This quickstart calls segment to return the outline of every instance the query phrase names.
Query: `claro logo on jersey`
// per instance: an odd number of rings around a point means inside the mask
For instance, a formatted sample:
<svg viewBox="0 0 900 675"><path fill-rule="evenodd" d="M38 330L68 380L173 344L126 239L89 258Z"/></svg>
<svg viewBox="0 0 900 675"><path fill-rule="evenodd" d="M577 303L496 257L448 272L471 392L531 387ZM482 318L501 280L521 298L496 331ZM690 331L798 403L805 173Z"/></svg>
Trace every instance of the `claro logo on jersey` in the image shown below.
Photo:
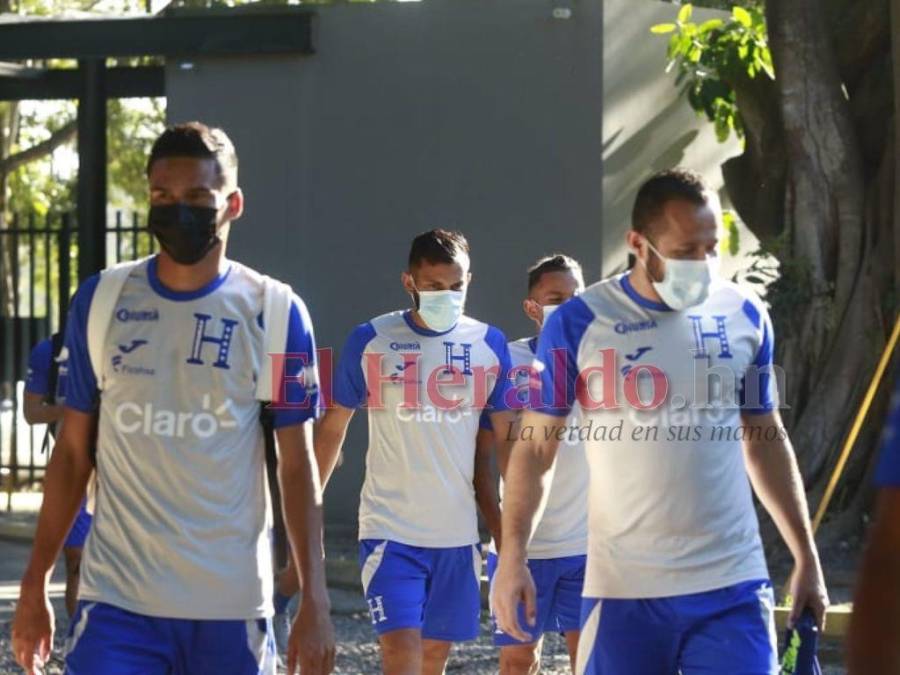
<svg viewBox="0 0 900 675"><path fill-rule="evenodd" d="M237 422L231 414L231 401L227 399L215 409L212 408L210 394L203 397L201 411L179 412L156 408L152 403L140 404L133 402L122 403L115 409L115 422L117 429L126 434L140 434L170 438L180 438L193 437L203 439L211 438L223 429L232 429L237 427Z"/></svg>

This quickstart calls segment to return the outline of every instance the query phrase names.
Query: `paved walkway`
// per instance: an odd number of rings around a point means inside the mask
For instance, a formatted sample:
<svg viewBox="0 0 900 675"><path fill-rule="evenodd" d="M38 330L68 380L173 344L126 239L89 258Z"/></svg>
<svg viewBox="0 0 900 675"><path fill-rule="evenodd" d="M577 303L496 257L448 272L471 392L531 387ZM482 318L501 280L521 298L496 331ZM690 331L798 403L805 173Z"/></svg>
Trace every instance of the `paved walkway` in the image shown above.
<svg viewBox="0 0 900 675"><path fill-rule="evenodd" d="M367 607L358 592L337 588L331 590L333 614L339 644L336 673L340 675L370 674L379 672L378 652L369 620ZM10 650L10 623L14 613L19 581L27 561L30 548L28 543L0 539L0 674L5 675L18 672ZM482 637L476 642L456 647L446 672L479 675L496 674L496 654L489 641L488 627L485 620ZM63 578L61 561L55 572L51 589L51 599L57 619L57 648L67 628L67 620L63 602ZM568 672L564 643L554 636L548 642L542 672L548 675L561 675ZM61 666L51 665L46 674L54 675L62 672Z"/></svg>
<svg viewBox="0 0 900 675"><path fill-rule="evenodd" d="M380 672L377 646L369 620L367 607L358 588L358 570L354 552L355 543L350 536L328 541L326 547L329 554L328 581L334 586L331 590L333 615L338 641L337 675L373 674ZM20 579L28 558L35 521L35 513L11 516L0 512L0 675L18 673L10 649L10 624L14 613ZM459 673L467 675L494 675L497 671L497 654L491 643L487 615L482 613L482 635L476 642L455 646L446 673ZM562 675L570 672L564 641L557 635L548 635L545 644L542 675ZM67 619L63 601L64 580L63 565L60 560L52 578L51 597L57 620L57 647L67 628ZM824 663L838 664L842 661L838 643L824 643L821 655ZM841 675L846 671L838 665L824 665L824 675ZM54 675L62 672L61 666L51 665L46 675Z"/></svg>

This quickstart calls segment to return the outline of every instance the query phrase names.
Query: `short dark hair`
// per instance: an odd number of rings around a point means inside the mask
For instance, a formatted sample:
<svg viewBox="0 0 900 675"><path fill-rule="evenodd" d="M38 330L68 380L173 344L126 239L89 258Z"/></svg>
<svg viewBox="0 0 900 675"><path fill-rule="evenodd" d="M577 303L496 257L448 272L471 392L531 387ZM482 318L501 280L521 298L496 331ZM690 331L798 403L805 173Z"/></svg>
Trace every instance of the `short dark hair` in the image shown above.
<svg viewBox="0 0 900 675"><path fill-rule="evenodd" d="M433 264L451 264L458 261L462 255L469 256L469 245L464 235L457 231L450 231L442 229L434 229L415 236L410 249L408 263L410 270L424 261Z"/></svg>
<svg viewBox="0 0 900 675"><path fill-rule="evenodd" d="M657 172L641 186L636 197L632 213L632 230L646 235L652 223L657 220L665 204L675 200L685 200L699 206L706 203L708 189L702 177L697 173L680 167Z"/></svg>
<svg viewBox="0 0 900 675"><path fill-rule="evenodd" d="M554 272L571 272L583 287L584 283L582 269L580 264L574 259L562 253L555 253L544 257L535 262L528 270L528 290L529 292L537 285L544 274Z"/></svg>
<svg viewBox="0 0 900 675"><path fill-rule="evenodd" d="M201 122L195 121L168 127L154 142L147 163L146 172L148 177L154 162L161 159L175 157L184 157L215 160L220 181L219 187L226 185L237 185L238 159L234 145L222 129L209 127Z"/></svg>

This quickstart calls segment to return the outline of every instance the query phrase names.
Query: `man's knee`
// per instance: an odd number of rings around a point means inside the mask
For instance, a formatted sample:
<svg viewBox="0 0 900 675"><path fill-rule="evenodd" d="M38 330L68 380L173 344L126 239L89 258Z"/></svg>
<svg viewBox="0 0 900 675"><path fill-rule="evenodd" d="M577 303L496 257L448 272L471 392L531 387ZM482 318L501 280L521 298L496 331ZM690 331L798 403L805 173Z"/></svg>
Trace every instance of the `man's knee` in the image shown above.
<svg viewBox="0 0 900 675"><path fill-rule="evenodd" d="M437 662L435 661L444 662L448 657L452 646L451 642L432 640L423 640L423 656L426 661Z"/></svg>
<svg viewBox="0 0 900 675"><path fill-rule="evenodd" d="M528 645L519 645L500 648L500 669L501 675L530 675L540 672L541 641Z"/></svg>
<svg viewBox="0 0 900 675"><path fill-rule="evenodd" d="M388 675L419 675L422 667L422 642L419 630L407 629L402 629L389 632L380 636L380 643L384 673Z"/></svg>

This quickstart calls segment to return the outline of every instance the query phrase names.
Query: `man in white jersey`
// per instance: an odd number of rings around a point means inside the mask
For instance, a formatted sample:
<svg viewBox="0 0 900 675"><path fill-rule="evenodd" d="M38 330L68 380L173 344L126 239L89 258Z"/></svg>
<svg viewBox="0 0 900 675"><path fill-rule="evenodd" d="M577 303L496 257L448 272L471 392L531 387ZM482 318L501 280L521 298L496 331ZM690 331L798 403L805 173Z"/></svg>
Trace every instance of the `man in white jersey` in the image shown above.
<svg viewBox="0 0 900 675"><path fill-rule="evenodd" d="M796 565L790 584L793 605L791 623L808 607L822 624L827 597L796 460L778 414L772 365L773 335L766 309L756 296L715 274L720 214L717 200L694 173L673 169L653 176L638 192L627 241L638 262L629 273L597 283L556 311L541 331L537 353L541 371L543 407L527 412L508 466L503 515L503 546L493 589L493 605L501 628L515 636L525 636L514 611L520 599L533 608L534 586L525 563L527 539L542 490L540 477L556 456L560 423L576 399L584 411L590 479L588 554L577 673L625 674L776 673L773 598L752 500L750 482L792 552Z"/></svg>
<svg viewBox="0 0 900 675"><path fill-rule="evenodd" d="M483 408L488 410L495 429L504 430L512 419L507 394L515 394L508 381L509 351L500 330L462 314L470 278L469 247L462 233L433 229L414 238L402 282L416 308L384 314L354 328L340 354L333 385L334 405L327 409L317 429L315 449L323 480L333 472L350 420L358 407L368 408L369 444L359 514L360 561L365 595L381 646L383 671L390 675L436 675L443 672L452 642L475 639L479 631L481 558L473 484L476 437ZM497 443L506 444L501 431Z"/></svg>
<svg viewBox="0 0 900 675"><path fill-rule="evenodd" d="M237 155L225 133L196 122L169 128L155 141L147 166L150 195L149 227L161 244L161 253L128 269L110 316L98 359L91 305L105 282L99 274L85 281L74 298L67 324L68 373L64 420L47 473L43 503L31 559L24 576L13 631L13 648L18 662L31 674L50 656L54 621L47 596L47 583L65 534L74 520L93 466L89 450L96 436L97 495L94 522L84 550L78 608L69 628L67 670L71 675L275 673L275 654L270 631L272 571L263 438L255 382L274 368L265 353L264 279L258 273L224 257L229 224L243 213L243 197L237 183ZM319 406L311 319L301 299L293 295L286 330L284 377L272 373L273 382L286 388L274 415L285 521L308 590L293 631L287 669L293 674L299 657L302 673L331 673L335 647L323 567L320 488L312 461L312 426Z"/></svg>
<svg viewBox="0 0 900 675"><path fill-rule="evenodd" d="M573 667L579 635L581 598L586 563L588 470L584 446L577 436L578 418L576 413L566 421L571 432L561 444L561 450L546 478L549 484L546 504L536 519L537 527L527 546L528 566L536 587L535 615L528 621L520 604L519 613L520 623L531 623L530 639L524 643L496 628L493 642L500 647L500 675L530 674L539 670L544 631L558 632L564 634ZM543 323L560 305L585 290L581 266L569 256L557 254L541 259L528 270L528 296L523 302L524 311L540 330ZM510 342L509 346L513 372L520 400L526 404L531 393L531 374L538 337L534 336ZM498 542L492 540L487 562L489 578L493 579L496 570ZM490 420L484 419L478 443L492 443ZM501 474L505 474L509 453L497 456ZM509 431L515 438L515 428Z"/></svg>

